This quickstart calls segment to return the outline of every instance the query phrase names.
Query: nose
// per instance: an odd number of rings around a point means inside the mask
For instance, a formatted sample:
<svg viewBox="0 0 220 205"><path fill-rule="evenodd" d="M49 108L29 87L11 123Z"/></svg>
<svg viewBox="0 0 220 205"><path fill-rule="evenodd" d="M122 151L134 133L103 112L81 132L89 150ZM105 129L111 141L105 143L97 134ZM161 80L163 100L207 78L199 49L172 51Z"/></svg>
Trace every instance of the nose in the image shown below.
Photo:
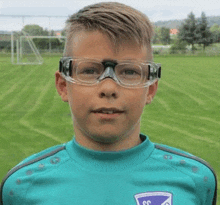
<svg viewBox="0 0 220 205"><path fill-rule="evenodd" d="M99 83L99 97L102 98L114 99L118 98L119 94L119 90L118 86L119 86L113 79L108 77L109 78L107 78L103 80Z"/></svg>

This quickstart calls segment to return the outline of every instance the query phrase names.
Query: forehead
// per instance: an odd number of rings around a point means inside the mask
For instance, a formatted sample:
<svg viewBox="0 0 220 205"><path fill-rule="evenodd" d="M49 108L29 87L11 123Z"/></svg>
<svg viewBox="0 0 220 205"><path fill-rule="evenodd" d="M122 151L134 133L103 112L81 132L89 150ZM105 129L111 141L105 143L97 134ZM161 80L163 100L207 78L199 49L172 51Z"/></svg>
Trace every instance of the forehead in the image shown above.
<svg viewBox="0 0 220 205"><path fill-rule="evenodd" d="M108 36L98 31L96 31L88 32L82 31L75 34L71 42L68 42L69 49L72 56L71 57L95 58L98 59L105 59L128 60L139 60L143 61L150 60L151 56L150 53L146 47L142 47L132 42L125 41L125 42L115 45Z"/></svg>

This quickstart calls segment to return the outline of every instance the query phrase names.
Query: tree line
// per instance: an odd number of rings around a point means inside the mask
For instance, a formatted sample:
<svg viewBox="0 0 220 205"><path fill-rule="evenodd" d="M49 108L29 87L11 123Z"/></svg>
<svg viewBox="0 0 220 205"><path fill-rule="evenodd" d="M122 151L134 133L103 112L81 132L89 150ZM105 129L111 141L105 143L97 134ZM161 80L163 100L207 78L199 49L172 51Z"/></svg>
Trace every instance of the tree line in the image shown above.
<svg viewBox="0 0 220 205"><path fill-rule="evenodd" d="M203 51L208 46L213 43L219 43L220 41L220 26L217 24L215 24L211 27L208 26L208 23L207 18L204 12L202 12L201 17L202 18L196 19L194 14L191 12L184 21L179 28L179 32L176 37L172 38L169 34L169 28L163 27L157 27L155 30L155 35L153 41L153 43L166 45L167 44L172 44L172 45L171 49L176 50L185 50L187 45L191 46L192 51L196 50L195 44L198 44L203 46Z"/></svg>
<svg viewBox="0 0 220 205"><path fill-rule="evenodd" d="M30 25L26 25L21 31L15 32L14 33L14 41L16 41L21 36L25 36L26 33L29 36L42 36L42 38L34 38L32 39L36 46L40 51L40 52L49 51L49 50L52 51L56 50L62 52L64 47L65 42L57 38L43 38L43 36L49 37L48 36L54 37L56 36L55 31L51 30L51 31L46 30L48 29L43 29L41 26L34 24ZM10 51L11 49L11 34L3 35L0 34L0 52L1 50ZM62 32L61 35L65 33L63 32ZM13 43L16 44L16 42Z"/></svg>
<svg viewBox="0 0 220 205"><path fill-rule="evenodd" d="M185 19L180 20L174 19L176 20L172 20L158 21L153 24L158 27L166 27L171 29L174 28L179 28ZM220 15L218 16L207 16L207 19L209 27L211 27L215 24L220 25ZM202 16L200 14L199 18L197 16L197 20ZM184 18L187 18L187 14L186 17Z"/></svg>
<svg viewBox="0 0 220 205"><path fill-rule="evenodd" d="M60 39L56 38L33 38L33 41L38 49L42 52L42 51L55 50L62 50L64 47L64 41L60 41ZM49 31L46 29L44 29L38 25L27 25L22 29L22 33L26 33L30 36L52 36L50 37L56 36L55 31L53 30Z"/></svg>
<svg viewBox="0 0 220 205"><path fill-rule="evenodd" d="M207 18L203 11L200 18L196 19L192 11L183 22L179 28L179 32L175 37L171 37L170 32L170 28L164 27L155 27L155 34L153 40L153 44L172 45L171 49L172 49L173 53L177 50L185 50L187 45L191 46L192 51L196 50L195 44L203 45L203 51L209 45L213 43L220 43L220 25L216 24L209 28ZM37 48L41 50L55 49L62 50L64 47L64 43L58 39L34 38L33 37L34 44L35 42ZM16 35L20 35L24 32L28 33L31 36L56 36L55 32L44 29L38 25L25 25L21 32L15 33L15 38L16 40ZM0 41L0 50L3 49L10 51L10 35L6 42L6 40ZM65 36L65 31L62 31L60 35ZM1 40L1 34L0 39Z"/></svg>
<svg viewBox="0 0 220 205"><path fill-rule="evenodd" d="M196 20L195 16L192 11L188 16L188 17L185 21L180 28L180 30L178 36L179 40L181 40L187 42L187 44L191 45L193 51L194 49L195 51L195 46L193 45L198 44L203 45L203 49L205 50L205 47L215 42L219 42L220 38L219 39L220 36L217 37L213 31L213 34L208 26L207 18L204 12L202 12L201 17L199 20Z"/></svg>
<svg viewBox="0 0 220 205"><path fill-rule="evenodd" d="M168 45L172 44L174 49L184 50L186 47L186 45L191 45L191 48L194 52L195 48L195 44L199 44L202 45L204 50L209 45L213 43L220 43L220 27L218 24L214 24L211 28L208 25L207 17L203 11L200 18L196 19L192 11L188 16L183 22L179 29L179 32L176 37L172 38L170 34L170 29L166 27L155 27L155 34L153 40L153 44L157 44ZM26 25L22 30L26 32L30 35L37 36L56 36L53 30L51 31L45 30L41 27L37 25ZM44 49L48 48L48 43L49 45L48 39L33 39L39 49ZM53 47L61 47L64 45L57 39L51 39ZM61 35L65 36L65 31L61 31Z"/></svg>

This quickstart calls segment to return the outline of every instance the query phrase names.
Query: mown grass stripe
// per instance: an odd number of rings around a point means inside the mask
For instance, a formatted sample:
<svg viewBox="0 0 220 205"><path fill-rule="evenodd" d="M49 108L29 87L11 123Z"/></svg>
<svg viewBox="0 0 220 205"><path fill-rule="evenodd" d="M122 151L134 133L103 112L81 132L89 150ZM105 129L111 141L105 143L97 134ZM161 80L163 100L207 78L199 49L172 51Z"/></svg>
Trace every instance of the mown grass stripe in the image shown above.
<svg viewBox="0 0 220 205"><path fill-rule="evenodd" d="M0 101L4 100L5 97L16 90L14 89L17 89L18 85L24 82L24 81L28 81L27 80L36 70L37 69L33 69L29 71L29 73L24 76L20 76L20 80L18 81L14 81L14 84L9 88L11 89L9 89L3 93L0 97Z"/></svg>
<svg viewBox="0 0 220 205"><path fill-rule="evenodd" d="M38 99L33 107L29 110L27 114L26 114L19 120L20 124L21 124L29 129L33 131L41 134L60 143L63 141L59 139L59 138L45 131L39 129L33 126L28 122L28 118L31 118L32 114L38 110L42 104L42 102L44 98L50 90L51 87L53 83L55 82L51 79L44 87L43 91L40 94L38 98Z"/></svg>
<svg viewBox="0 0 220 205"><path fill-rule="evenodd" d="M10 101L7 102L7 104L4 104L6 105L2 107L2 111L9 110L11 108L17 106L15 105L20 103L20 98L21 100L23 96L21 95L23 95L28 92L29 92L30 86L32 82L30 81L28 81L22 89L17 92L13 92L12 90L14 98L11 98Z"/></svg>
<svg viewBox="0 0 220 205"><path fill-rule="evenodd" d="M173 85L167 82L163 82L163 84L172 89L173 90L174 90L185 95L193 100L199 104L204 105L204 101L202 99L194 97L194 96L187 92L181 89L180 89Z"/></svg>
<svg viewBox="0 0 220 205"><path fill-rule="evenodd" d="M30 124L27 120L22 120L24 119L20 120L20 124L24 126L28 129L30 130L38 133L55 141L59 143L63 143L63 139L62 141L60 138L53 135L48 132L45 131L38 128L36 128Z"/></svg>
<svg viewBox="0 0 220 205"><path fill-rule="evenodd" d="M172 110L169 104L162 98L157 96L155 100L154 99L154 103L156 100L156 104L157 102L160 103L161 106L167 111L171 111Z"/></svg>
<svg viewBox="0 0 220 205"><path fill-rule="evenodd" d="M169 125L169 124L164 123L152 120L148 120L149 123L156 124L160 126L168 129L174 131L179 132L179 133L192 138L194 139L203 141L208 143L212 143L214 147L215 146L219 147L220 145L220 143L217 142L212 140L201 137L197 135L195 135L191 133L186 130L184 130L178 127Z"/></svg>
<svg viewBox="0 0 220 205"><path fill-rule="evenodd" d="M219 102L220 94L220 89L218 89L220 69L218 70L220 57L160 56L156 56L154 61L162 64L162 77L157 94L153 102L145 107L141 122L141 131L149 136L152 141L180 148L204 159L211 164L220 177L220 147L219 143L220 127ZM29 155L37 152L51 146L71 140L74 131L72 125L72 121L68 104L62 102L55 89L54 80L54 73L57 69L60 56L46 56L42 66L17 66L5 63L0 64L0 70L2 74L6 74L1 80L2 87L0 94L1 103L0 110L0 149L2 153L0 156L0 162L3 166L0 170L0 179L4 176L9 169Z"/></svg>

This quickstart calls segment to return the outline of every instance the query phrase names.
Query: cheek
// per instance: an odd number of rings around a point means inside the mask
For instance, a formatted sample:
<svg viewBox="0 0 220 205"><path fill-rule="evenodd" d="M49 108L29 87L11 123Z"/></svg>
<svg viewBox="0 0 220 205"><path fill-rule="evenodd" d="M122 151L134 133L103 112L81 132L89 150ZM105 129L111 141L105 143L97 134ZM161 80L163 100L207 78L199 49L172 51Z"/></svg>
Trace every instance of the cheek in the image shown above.
<svg viewBox="0 0 220 205"><path fill-rule="evenodd" d="M87 108L88 104L90 98L88 93L85 93L85 91L83 92L79 90L81 89L73 88L69 88L68 91L68 101L70 106L73 113L73 114L77 114L76 113L80 115L84 112L85 112L86 108Z"/></svg>
<svg viewBox="0 0 220 205"><path fill-rule="evenodd" d="M144 107L146 104L147 95L147 91L143 90L135 90L135 92L127 96L131 96L130 98L126 100L127 104L129 104L130 110L132 113L132 115L137 116L141 115L142 112Z"/></svg>
<svg viewBox="0 0 220 205"><path fill-rule="evenodd" d="M146 104L147 97L148 95L147 96L148 92L148 88L142 88L138 89L134 89L134 90L132 94L133 95L130 94L131 97L132 96L133 102L136 103L137 106L142 107Z"/></svg>

